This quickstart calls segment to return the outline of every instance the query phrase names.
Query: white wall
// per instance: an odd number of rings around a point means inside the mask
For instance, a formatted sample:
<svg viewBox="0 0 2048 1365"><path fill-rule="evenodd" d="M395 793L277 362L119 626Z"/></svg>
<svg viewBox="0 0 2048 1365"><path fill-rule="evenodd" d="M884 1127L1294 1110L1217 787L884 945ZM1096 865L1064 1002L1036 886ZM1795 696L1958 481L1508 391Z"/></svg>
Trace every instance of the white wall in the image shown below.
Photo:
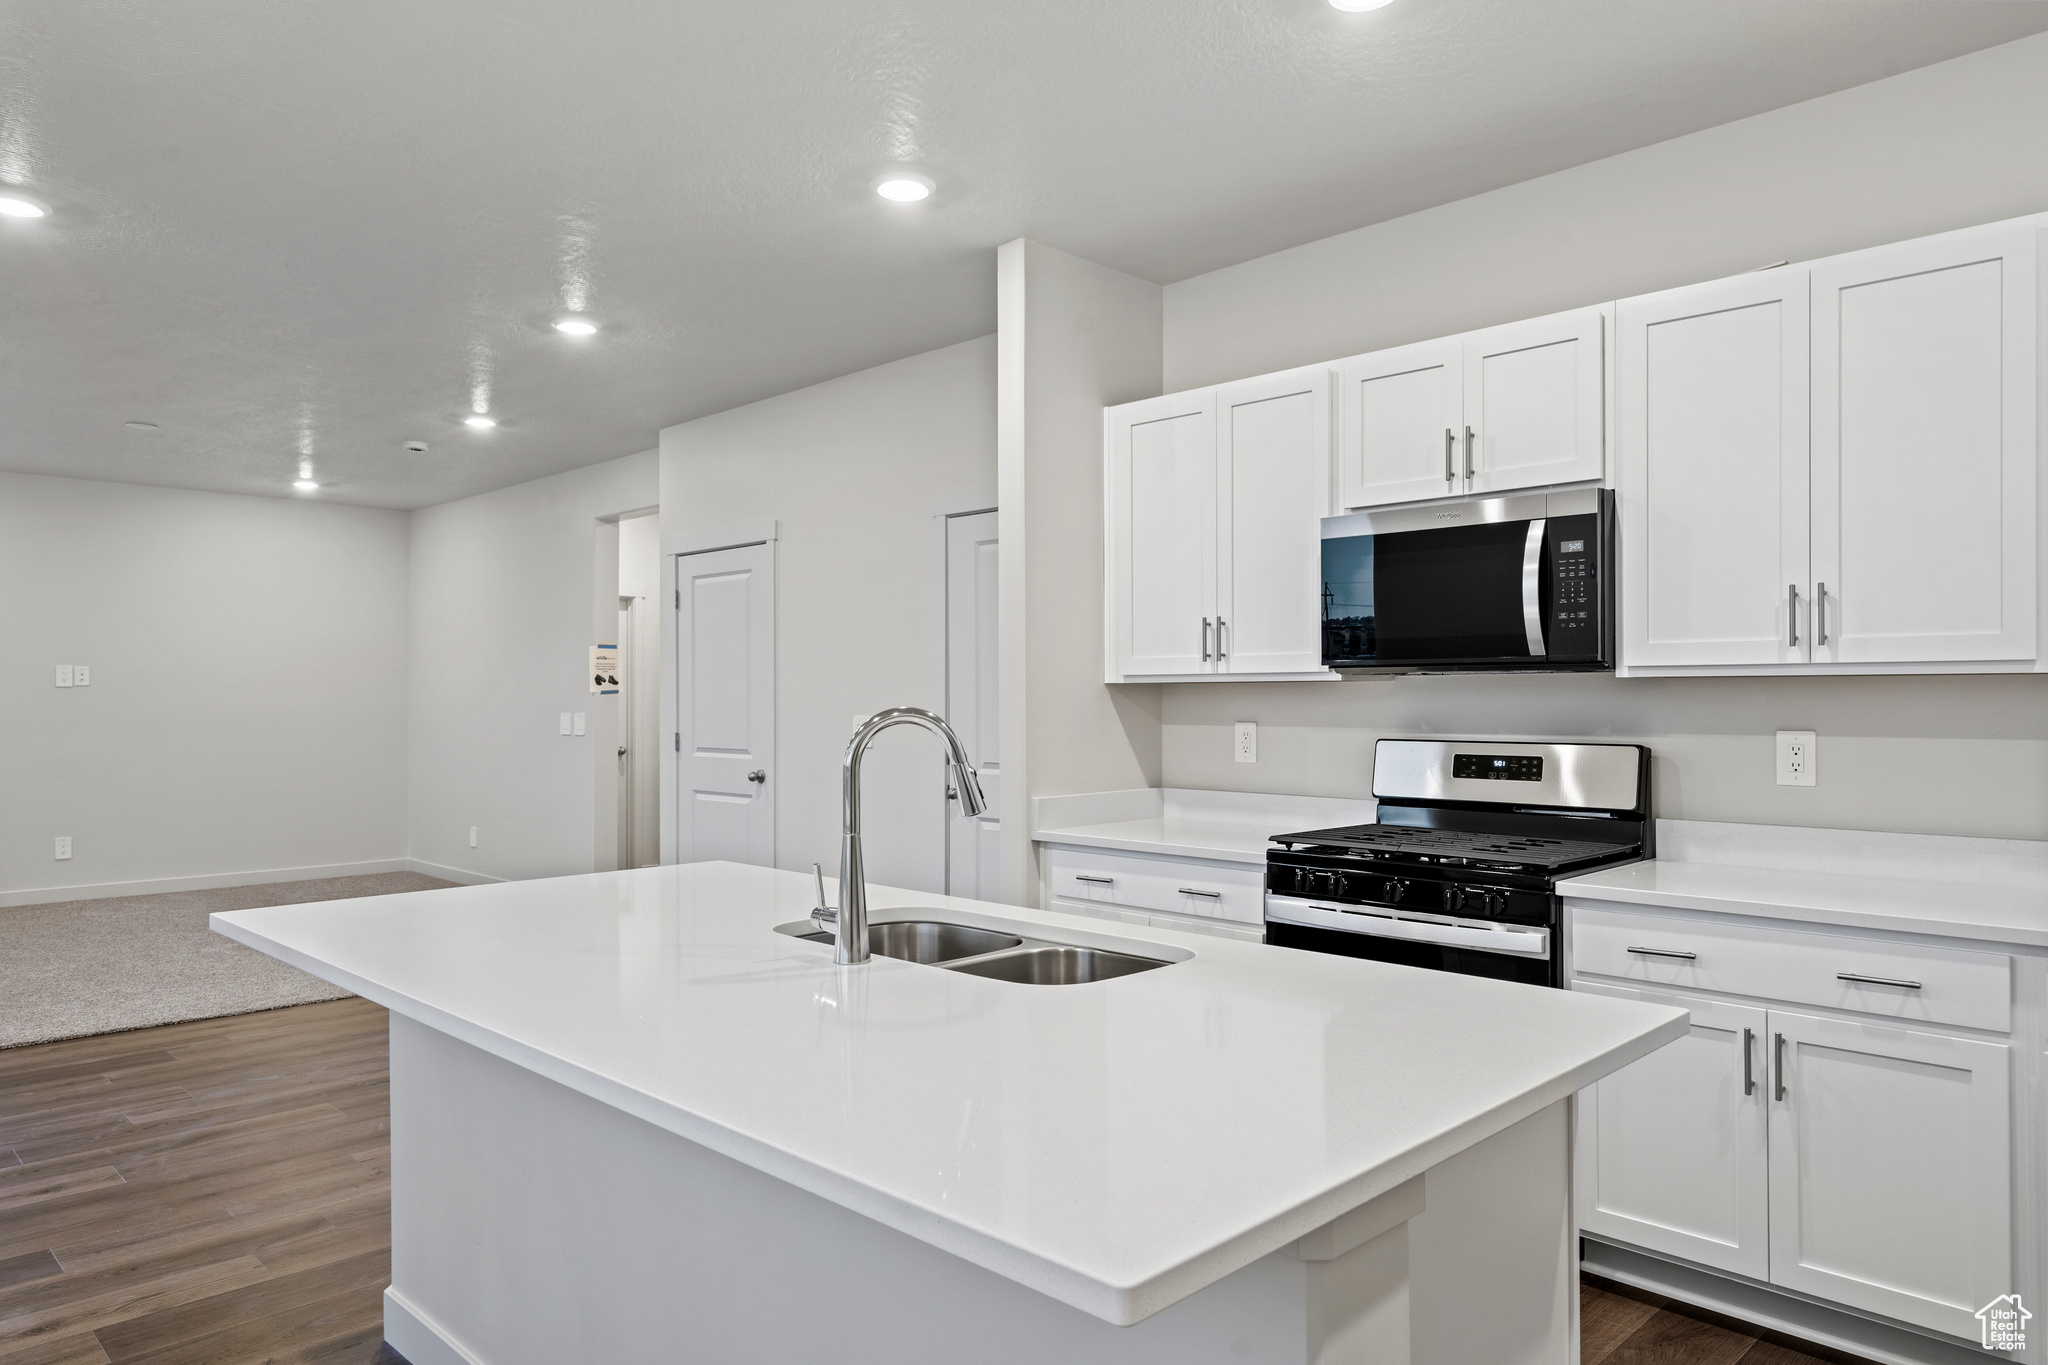
<svg viewBox="0 0 2048 1365"><path fill-rule="evenodd" d="M777 550L777 863L785 868L837 867L841 764L853 717L896 705L938 706L941 643L935 516L943 496L995 486L994 339L986 336L667 429L660 435L662 528L664 539L739 525L780 522ZM878 738L864 771L865 863L874 882L939 890L934 874L943 864L943 774L936 740L922 731L902 726Z"/></svg>
<svg viewBox="0 0 2048 1365"><path fill-rule="evenodd" d="M2048 35L2043 35L1255 260L1165 287L1163 304L1166 389L1199 386L1795 260L2048 209ZM2048 838L2048 677L1632 680L1557 676L1545 678L1434 678L1283 686L1179 685L1164 689L1163 769L1167 785L1351 795L1365 793L1371 738L1385 734L1646 738L1660 752L1658 801L1668 817ZM1778 728L1820 731L1820 784L1811 790L1776 787L1768 749ZM1261 723L1258 764L1229 762L1229 725L1243 719Z"/></svg>
<svg viewBox="0 0 2048 1365"><path fill-rule="evenodd" d="M407 538L405 513L0 472L0 893L1 904L382 870L404 865L405 831ZM52 686L55 663L89 664L91 686L64 690ZM72 836L73 860L54 861L52 839Z"/></svg>
<svg viewBox="0 0 2048 1365"><path fill-rule="evenodd" d="M602 641L616 632L617 527L598 522L657 502L657 459L650 451L412 513L411 535L411 855L429 865L492 877L519 878L582 873L609 862L616 846L599 848L596 797L612 769L617 699L591 694L585 670L607 594L612 622ZM561 711L583 711L591 718L587 736L561 738L556 721ZM466 846L469 826L479 827L479 847Z"/></svg>
<svg viewBox="0 0 2048 1365"><path fill-rule="evenodd" d="M1159 785L1161 770L1158 688L1104 684L1104 524L1101 408L1160 393L1160 290L1156 285L1021 238L998 250L999 430L1001 571L1003 900L1038 904L1038 862L1028 833L1032 797Z"/></svg>

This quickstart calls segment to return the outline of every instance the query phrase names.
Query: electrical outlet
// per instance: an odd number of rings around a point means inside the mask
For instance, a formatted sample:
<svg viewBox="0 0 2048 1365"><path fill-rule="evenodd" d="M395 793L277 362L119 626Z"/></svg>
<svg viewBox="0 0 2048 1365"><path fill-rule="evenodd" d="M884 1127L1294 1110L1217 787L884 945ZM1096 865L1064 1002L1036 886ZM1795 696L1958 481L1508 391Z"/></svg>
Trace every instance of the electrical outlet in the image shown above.
<svg viewBox="0 0 2048 1365"><path fill-rule="evenodd" d="M1817 785L1817 733L1809 731L1778 731L1776 735L1776 780L1779 785L1812 786Z"/></svg>
<svg viewBox="0 0 2048 1365"><path fill-rule="evenodd" d="M72 668L73 678L73 685L79 687L85 687L90 685L90 671L89 666L75 664Z"/></svg>
<svg viewBox="0 0 2048 1365"><path fill-rule="evenodd" d="M572 712L561 712L559 716L559 733L563 736L568 736L572 734Z"/></svg>
<svg viewBox="0 0 2048 1365"><path fill-rule="evenodd" d="M587 713L581 712L575 712L573 718L573 735L578 736L586 736Z"/></svg>
<svg viewBox="0 0 2048 1365"><path fill-rule="evenodd" d="M1255 763L1257 759L1257 723L1247 722L1235 723L1233 753L1235 761L1239 763Z"/></svg>
<svg viewBox="0 0 2048 1365"><path fill-rule="evenodd" d="M56 665L55 670L55 687L66 688L73 686L73 667L68 665Z"/></svg>
<svg viewBox="0 0 2048 1365"><path fill-rule="evenodd" d="M72 836L59 836L54 838L54 860L70 860L72 856Z"/></svg>
<svg viewBox="0 0 2048 1365"><path fill-rule="evenodd" d="M470 825L468 841L469 847L474 848L478 847L478 827Z"/></svg>

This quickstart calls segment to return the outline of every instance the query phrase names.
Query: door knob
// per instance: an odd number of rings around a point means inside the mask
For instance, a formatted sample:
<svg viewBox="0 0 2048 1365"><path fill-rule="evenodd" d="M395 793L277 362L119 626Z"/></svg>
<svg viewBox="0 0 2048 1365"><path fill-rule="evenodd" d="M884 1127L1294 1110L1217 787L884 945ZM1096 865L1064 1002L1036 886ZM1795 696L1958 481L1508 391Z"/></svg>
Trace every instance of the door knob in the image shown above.
<svg viewBox="0 0 2048 1365"><path fill-rule="evenodd" d="M627 753L627 747L622 745L617 748L617 756L624 757Z"/></svg>
<svg viewBox="0 0 2048 1365"><path fill-rule="evenodd" d="M764 770L757 769L747 774L747 780L752 783L759 784L764 784L767 776Z"/></svg>

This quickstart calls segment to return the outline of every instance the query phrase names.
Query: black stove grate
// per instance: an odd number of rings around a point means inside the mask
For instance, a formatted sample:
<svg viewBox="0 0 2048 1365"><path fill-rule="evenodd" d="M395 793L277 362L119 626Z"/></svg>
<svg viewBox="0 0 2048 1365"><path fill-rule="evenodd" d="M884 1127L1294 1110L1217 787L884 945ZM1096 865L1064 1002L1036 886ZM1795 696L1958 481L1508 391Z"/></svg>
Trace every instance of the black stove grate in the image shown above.
<svg viewBox="0 0 2048 1365"><path fill-rule="evenodd" d="M1373 852L1432 857L1455 857L1553 868L1593 860L1623 856L1633 851L1633 844L1377 824L1369 824L1276 836L1273 842L1297 846L1312 845Z"/></svg>

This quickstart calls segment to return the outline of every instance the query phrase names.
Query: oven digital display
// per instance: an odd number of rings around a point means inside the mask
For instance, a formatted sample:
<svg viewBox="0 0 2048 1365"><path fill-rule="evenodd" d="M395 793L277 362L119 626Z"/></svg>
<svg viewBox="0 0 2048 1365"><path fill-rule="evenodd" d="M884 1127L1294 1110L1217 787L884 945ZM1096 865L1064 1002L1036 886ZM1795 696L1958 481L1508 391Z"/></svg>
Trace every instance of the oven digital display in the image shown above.
<svg viewBox="0 0 2048 1365"><path fill-rule="evenodd" d="M1541 781L1543 774L1543 758L1535 756L1509 756L1474 754L1454 754L1452 774L1454 778L1519 781Z"/></svg>
<svg viewBox="0 0 2048 1365"><path fill-rule="evenodd" d="M1579 554L1585 552L1585 540L1565 540L1559 542L1559 552L1565 554Z"/></svg>

